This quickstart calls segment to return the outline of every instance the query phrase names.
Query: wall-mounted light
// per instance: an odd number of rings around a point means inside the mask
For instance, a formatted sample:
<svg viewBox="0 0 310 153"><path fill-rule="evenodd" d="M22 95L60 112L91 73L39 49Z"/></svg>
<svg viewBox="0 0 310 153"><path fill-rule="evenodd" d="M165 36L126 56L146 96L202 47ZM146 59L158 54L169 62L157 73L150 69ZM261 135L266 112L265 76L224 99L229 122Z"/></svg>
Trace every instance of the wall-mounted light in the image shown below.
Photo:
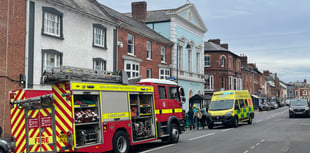
<svg viewBox="0 0 310 153"><path fill-rule="evenodd" d="M122 49L123 47L123 43L121 41L117 41L117 45L121 47Z"/></svg>

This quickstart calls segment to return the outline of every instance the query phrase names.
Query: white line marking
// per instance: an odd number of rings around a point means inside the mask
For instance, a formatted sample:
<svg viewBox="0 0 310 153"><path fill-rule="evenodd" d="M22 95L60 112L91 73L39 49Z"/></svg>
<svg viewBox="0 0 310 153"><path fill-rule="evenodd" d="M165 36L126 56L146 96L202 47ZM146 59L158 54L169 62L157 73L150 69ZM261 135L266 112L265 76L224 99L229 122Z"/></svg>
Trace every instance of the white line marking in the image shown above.
<svg viewBox="0 0 310 153"><path fill-rule="evenodd" d="M256 146L260 145L260 143L257 143Z"/></svg>
<svg viewBox="0 0 310 153"><path fill-rule="evenodd" d="M231 130L232 129L226 129L224 130L221 131L224 132Z"/></svg>
<svg viewBox="0 0 310 153"><path fill-rule="evenodd" d="M247 150L243 153L248 153L248 150Z"/></svg>
<svg viewBox="0 0 310 153"><path fill-rule="evenodd" d="M262 121L263 120L257 120L256 123L258 123Z"/></svg>
<svg viewBox="0 0 310 153"><path fill-rule="evenodd" d="M159 150L162 149L170 147L174 145L177 145L175 144L171 144L169 145L168 145L156 148L148 150L141 152L139 153L146 153Z"/></svg>
<svg viewBox="0 0 310 153"><path fill-rule="evenodd" d="M266 140L262 139L261 142L262 143Z"/></svg>
<svg viewBox="0 0 310 153"><path fill-rule="evenodd" d="M187 140L191 140L189 141L194 140L201 138L213 135L216 133L209 133L209 134L197 137L189 139Z"/></svg>
<svg viewBox="0 0 310 153"><path fill-rule="evenodd" d="M256 146L252 146L251 149L254 149L255 147Z"/></svg>

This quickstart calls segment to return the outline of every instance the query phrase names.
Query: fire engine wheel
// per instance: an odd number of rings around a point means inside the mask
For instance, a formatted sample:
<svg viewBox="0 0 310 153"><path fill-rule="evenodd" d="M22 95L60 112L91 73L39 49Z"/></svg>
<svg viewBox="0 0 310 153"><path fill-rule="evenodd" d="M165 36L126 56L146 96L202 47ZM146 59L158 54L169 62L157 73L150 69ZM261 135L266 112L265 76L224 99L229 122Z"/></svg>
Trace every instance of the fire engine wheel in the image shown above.
<svg viewBox="0 0 310 153"><path fill-rule="evenodd" d="M169 143L177 143L179 140L179 134L180 134L178 125L174 123L171 124L171 129L169 139Z"/></svg>
<svg viewBox="0 0 310 153"><path fill-rule="evenodd" d="M127 153L129 152L130 144L127 134L123 131L120 131L116 132L113 138L113 152L116 153Z"/></svg>
<svg viewBox="0 0 310 153"><path fill-rule="evenodd" d="M4 153L4 149L3 151L0 147L0 153Z"/></svg>

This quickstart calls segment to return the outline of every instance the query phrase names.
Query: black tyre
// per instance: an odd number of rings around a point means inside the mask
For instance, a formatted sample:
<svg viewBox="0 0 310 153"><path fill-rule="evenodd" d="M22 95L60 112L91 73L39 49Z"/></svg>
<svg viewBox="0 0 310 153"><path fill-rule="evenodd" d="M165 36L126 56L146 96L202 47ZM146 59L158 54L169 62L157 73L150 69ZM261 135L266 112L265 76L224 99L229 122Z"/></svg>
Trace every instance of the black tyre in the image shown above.
<svg viewBox="0 0 310 153"><path fill-rule="evenodd" d="M238 127L238 117L234 117L232 125L235 129L236 128Z"/></svg>
<svg viewBox="0 0 310 153"><path fill-rule="evenodd" d="M130 142L127 134L123 131L119 131L117 132L116 132L113 138L113 152L116 153L128 153L129 151L130 146Z"/></svg>
<svg viewBox="0 0 310 153"><path fill-rule="evenodd" d="M212 128L214 127L212 123L210 123L209 125L208 123L208 128L210 129L214 129Z"/></svg>
<svg viewBox="0 0 310 153"><path fill-rule="evenodd" d="M170 130L169 143L176 143L180 140L179 139L180 134L179 127L176 123L172 123L171 126Z"/></svg>
<svg viewBox="0 0 310 153"><path fill-rule="evenodd" d="M293 115L289 114L289 118L293 118Z"/></svg>
<svg viewBox="0 0 310 153"><path fill-rule="evenodd" d="M4 150L0 149L0 153L4 153Z"/></svg>
<svg viewBox="0 0 310 153"><path fill-rule="evenodd" d="M252 117L250 115L248 122L248 124L252 124Z"/></svg>

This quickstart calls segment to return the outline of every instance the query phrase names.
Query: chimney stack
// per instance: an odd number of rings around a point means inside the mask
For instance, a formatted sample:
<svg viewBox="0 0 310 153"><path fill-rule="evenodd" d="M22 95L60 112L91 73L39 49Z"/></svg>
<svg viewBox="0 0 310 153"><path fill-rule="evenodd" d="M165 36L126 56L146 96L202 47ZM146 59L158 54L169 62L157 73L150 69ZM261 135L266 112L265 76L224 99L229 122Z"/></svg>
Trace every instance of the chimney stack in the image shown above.
<svg viewBox="0 0 310 153"><path fill-rule="evenodd" d="M147 17L147 2L145 1L141 1L139 2L132 2L132 18L136 20L141 22L145 22Z"/></svg>
<svg viewBox="0 0 310 153"><path fill-rule="evenodd" d="M218 45L220 45L220 39L209 39L208 42L212 42Z"/></svg>
<svg viewBox="0 0 310 153"><path fill-rule="evenodd" d="M228 44L226 43L224 44L220 44L221 47L227 49L228 51Z"/></svg>
<svg viewBox="0 0 310 153"><path fill-rule="evenodd" d="M307 84L307 79L304 79L304 84Z"/></svg>

